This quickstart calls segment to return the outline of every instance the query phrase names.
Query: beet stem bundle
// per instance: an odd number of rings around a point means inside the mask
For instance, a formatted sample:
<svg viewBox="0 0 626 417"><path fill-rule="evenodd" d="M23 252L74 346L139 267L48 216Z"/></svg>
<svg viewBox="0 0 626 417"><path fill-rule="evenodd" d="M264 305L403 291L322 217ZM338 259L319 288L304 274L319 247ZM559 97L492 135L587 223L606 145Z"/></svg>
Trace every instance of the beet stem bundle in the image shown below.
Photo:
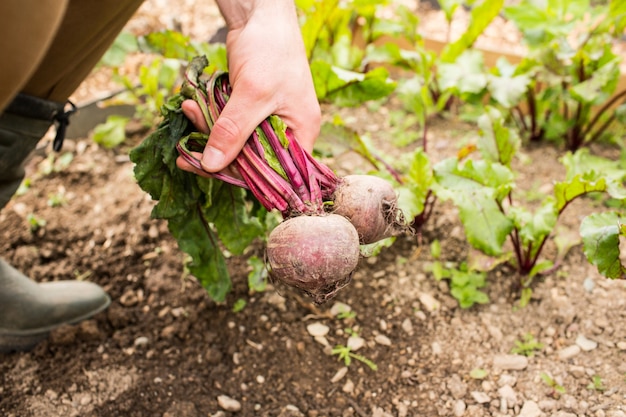
<svg viewBox="0 0 626 417"><path fill-rule="evenodd" d="M235 168L240 178L226 172L210 173L216 178L231 184L248 189L268 211L276 209L286 218L299 214L322 214L324 210L324 199L332 195L338 182L336 175L327 167L314 160L310 154L303 150L291 133L275 115L262 122L249 139L231 167ZM187 82L194 90L193 98L199 102L209 128L213 126L231 94L231 89L226 72L217 72L212 74L206 84L207 92L203 91L201 85L195 80L187 78ZM197 169L202 169L200 162L191 152L201 152L207 140L207 135L197 133L193 133L180 141L176 147L185 160Z"/></svg>

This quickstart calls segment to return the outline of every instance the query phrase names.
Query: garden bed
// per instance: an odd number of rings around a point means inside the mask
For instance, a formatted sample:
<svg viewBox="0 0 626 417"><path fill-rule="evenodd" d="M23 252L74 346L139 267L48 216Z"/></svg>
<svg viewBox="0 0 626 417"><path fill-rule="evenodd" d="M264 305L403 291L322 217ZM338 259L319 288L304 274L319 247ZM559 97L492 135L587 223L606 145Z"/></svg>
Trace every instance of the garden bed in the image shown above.
<svg viewBox="0 0 626 417"><path fill-rule="evenodd" d="M435 280L427 267L433 260L427 245L440 239L443 261L460 262L469 252L456 209L441 202L420 237L403 238L376 257L362 260L351 284L326 305L316 307L307 299L280 287L251 295L247 285L248 268L243 256L228 259L234 287L224 303L215 303L183 267L183 257L164 222L149 219L153 202L136 186L126 151L142 138L134 137L123 149L103 150L86 137L68 141L64 150L73 156L67 167L59 157L51 163L42 150L27 166L31 187L0 212L0 255L38 281L72 278L86 279L102 285L114 299L110 308L89 321L57 330L31 352L0 356L0 414L8 417L85 416L174 417L243 415L292 417L353 416L594 416L618 417L626 415L626 325L626 282L603 279L585 259L580 246L573 247L558 270L537 282L529 305L519 309L515 272L503 266L489 275L487 290L491 303L461 310L445 282ZM563 177L562 167L555 162L562 152L549 145L527 148L517 165L522 192L541 196L551 189L550 180ZM370 111L366 106L356 109L323 108L326 118L337 112L389 153L389 107ZM474 136L473 128L457 120L436 118L429 129L430 157L437 161L456 153L460 144ZM571 204L558 226L576 235L580 222L590 209L589 200ZM363 344L356 352L368 361L353 359L349 366L330 352L333 347L350 343ZM169 3L153 1L152 10L144 6L130 27L144 25ZM529 335L541 345L528 356L510 354ZM347 155L331 163L341 171L355 170L355 160ZM29 226L29 213L46 223L34 233ZM181 17L192 11L187 2L180 2ZM47 205L53 197L63 197L61 207ZM202 11L219 23L214 8ZM263 255L260 245L249 253ZM359 340L348 341L350 334L358 334ZM594 147L600 153L613 151Z"/></svg>

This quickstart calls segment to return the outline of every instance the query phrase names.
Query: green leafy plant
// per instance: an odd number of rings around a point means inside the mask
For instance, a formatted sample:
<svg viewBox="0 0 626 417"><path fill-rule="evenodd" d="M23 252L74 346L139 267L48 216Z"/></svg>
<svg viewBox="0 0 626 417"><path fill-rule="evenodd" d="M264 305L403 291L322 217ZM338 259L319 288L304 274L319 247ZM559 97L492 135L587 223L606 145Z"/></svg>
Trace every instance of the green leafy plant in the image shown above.
<svg viewBox="0 0 626 417"><path fill-rule="evenodd" d="M446 279L449 280L450 290L451 295L458 301L461 308L469 308L476 304L484 304L488 303L489 299L487 294L479 289L486 287L486 273L470 269L466 263L456 266L450 262L445 263L439 260L441 252L441 247L438 240L434 240L430 245L431 255L434 260L426 269L430 271L436 280Z"/></svg>
<svg viewBox="0 0 626 417"><path fill-rule="evenodd" d="M246 260L250 268L250 272L248 274L248 286L251 291L260 292L264 292L267 287L268 276L268 272L266 264L257 256L251 256ZM271 219L271 216L267 217Z"/></svg>
<svg viewBox="0 0 626 417"><path fill-rule="evenodd" d="M586 150L564 155L560 160L566 169L566 178L555 183L553 194L546 197L539 207L532 211L515 201L513 193L515 186L515 172L510 166L521 141L512 129L505 127L503 118L497 110L489 108L479 121L480 135L477 141L477 149L481 158L448 158L438 163L434 168L436 183L436 194L443 199L451 200L458 208L468 241L473 247L488 255L513 264L519 273L521 288L528 288L535 274L553 269L565 254L559 253L555 261L540 259L544 246L553 233L558 219L573 200L590 193L603 192L615 198L626 199L626 191L622 184L626 171L620 168L618 162L590 155ZM508 238L512 246L512 251L505 250L504 244Z"/></svg>
<svg viewBox="0 0 626 417"><path fill-rule="evenodd" d="M598 375L594 375L591 382L587 385L587 389L594 390L600 392L602 392L606 390L606 388L603 383L602 378Z"/></svg>
<svg viewBox="0 0 626 417"><path fill-rule="evenodd" d="M398 145L404 145L421 137L423 149L427 151L426 141L429 117L440 115L456 106L468 102L481 102L486 84L486 78L481 66L477 68L474 62L478 57L482 57L479 52L472 49L475 42L485 29L500 12L504 3L502 0L473 1L467 28L459 38L453 41L448 37L448 43L439 54L426 49L423 39L416 35L418 22L416 18L411 19L404 16L413 13L399 7L400 22L404 22L394 34L404 39L402 48L398 43L390 42L370 47L370 57L407 71L411 75L398 81L397 96L403 106L403 110L406 114L403 120L408 123L415 119L415 124L419 127L420 135L407 135L402 133L398 135L402 140ZM466 2L454 0L440 2L450 29L455 9Z"/></svg>
<svg viewBox="0 0 626 417"><path fill-rule="evenodd" d="M623 214L615 212L606 212L604 213L596 213L586 217L581 223L580 229L580 233L583 239L584 252L589 262L597 266L599 273L609 278L616 279L626 279L626 266L621 262L620 239L626 239L626 218Z"/></svg>
<svg viewBox="0 0 626 417"><path fill-rule="evenodd" d="M369 367L372 371L377 371L378 367L374 362L362 355L356 353L352 351L350 347L343 345L336 345L331 352L332 355L337 355L339 360L343 360L345 366L349 367L351 364L353 359L361 362Z"/></svg>
<svg viewBox="0 0 626 417"><path fill-rule="evenodd" d="M561 385L557 383L555 379L547 373L543 372L540 375L542 380L551 390L551 394L553 397L557 397L567 392L565 388Z"/></svg>
<svg viewBox="0 0 626 417"><path fill-rule="evenodd" d="M37 216L33 213L29 213L31 214L28 214L26 219L30 229L31 233L34 233L44 228L45 228L46 224L47 224L46 220Z"/></svg>
<svg viewBox="0 0 626 417"><path fill-rule="evenodd" d="M567 150L574 151L605 138L611 139L611 128L619 128L626 120L626 90L617 91L621 59L612 49L613 42L622 35L626 24L626 6L622 0L611 0L608 5L590 7L590 0L557 0L544 2L526 0L504 8L505 16L516 24L522 34L528 52L517 65L512 65L502 58L485 81L485 85L493 101L506 110L522 138L531 141L550 140L565 144Z"/></svg>
<svg viewBox="0 0 626 417"><path fill-rule="evenodd" d="M64 206L66 205L68 201L64 190L61 190L55 193L51 193L48 197L47 204L50 207L59 207Z"/></svg>
<svg viewBox="0 0 626 417"><path fill-rule="evenodd" d="M524 334L523 340L515 340L515 347L511 348L511 353L523 355L529 357L535 356L535 353L543 349L544 345L536 340L534 336L530 333Z"/></svg>
<svg viewBox="0 0 626 417"><path fill-rule="evenodd" d="M298 8L301 22L301 30L312 73L317 96L320 101L330 102L342 106L357 106L366 101L388 96L395 88L395 84L389 77L388 71L384 67L368 68L365 56L365 46L374 41L379 34L375 29L379 21L376 13L380 6L387 2L383 0L348 1L330 0L298 0L296 4Z"/></svg>
<svg viewBox="0 0 626 417"><path fill-rule="evenodd" d="M237 299L233 305L232 308L233 313L237 313L242 311L246 306L247 305L247 301L245 299L239 298L241 299Z"/></svg>
<svg viewBox="0 0 626 417"><path fill-rule="evenodd" d="M472 379L481 380L487 377L488 375L488 371L482 368L473 368L470 372L470 374L469 374Z"/></svg>
<svg viewBox="0 0 626 417"><path fill-rule="evenodd" d="M464 309L469 308L477 304L485 304L489 302L488 295L480 289L486 286L486 272L469 270L465 263L461 264L458 268L450 264L445 265L439 261L436 261L429 267L436 280L447 279L450 287L450 294L459 302L459 306Z"/></svg>
<svg viewBox="0 0 626 417"><path fill-rule="evenodd" d="M355 312L351 310L345 310L347 311L342 311L337 314L337 318L343 320L356 318L356 312Z"/></svg>
<svg viewBox="0 0 626 417"><path fill-rule="evenodd" d="M107 118L106 122L98 125L94 128L92 138L94 142L108 149L114 148L124 142L126 135L125 128L130 119L128 117L117 115L112 115Z"/></svg>

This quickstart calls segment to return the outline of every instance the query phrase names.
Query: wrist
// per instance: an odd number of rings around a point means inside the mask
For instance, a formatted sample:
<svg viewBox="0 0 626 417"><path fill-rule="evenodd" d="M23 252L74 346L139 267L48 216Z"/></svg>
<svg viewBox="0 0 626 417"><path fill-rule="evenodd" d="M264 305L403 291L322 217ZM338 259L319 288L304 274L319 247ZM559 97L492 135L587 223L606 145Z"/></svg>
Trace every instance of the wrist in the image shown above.
<svg viewBox="0 0 626 417"><path fill-rule="evenodd" d="M217 0L216 2L229 30L234 30L239 29L245 26L255 13L263 13L274 17L278 15L295 16L295 6L293 0Z"/></svg>

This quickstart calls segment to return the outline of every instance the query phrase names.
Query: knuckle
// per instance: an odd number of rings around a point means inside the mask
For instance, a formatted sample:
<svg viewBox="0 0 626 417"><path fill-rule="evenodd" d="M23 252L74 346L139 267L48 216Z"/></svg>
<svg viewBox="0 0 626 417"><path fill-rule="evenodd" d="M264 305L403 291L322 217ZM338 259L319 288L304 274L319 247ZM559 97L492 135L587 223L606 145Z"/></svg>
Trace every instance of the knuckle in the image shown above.
<svg viewBox="0 0 626 417"><path fill-rule="evenodd" d="M237 123L229 116L225 114L219 115L219 117L212 130L211 138L214 145L227 145L232 143L238 141L241 135L241 130Z"/></svg>

